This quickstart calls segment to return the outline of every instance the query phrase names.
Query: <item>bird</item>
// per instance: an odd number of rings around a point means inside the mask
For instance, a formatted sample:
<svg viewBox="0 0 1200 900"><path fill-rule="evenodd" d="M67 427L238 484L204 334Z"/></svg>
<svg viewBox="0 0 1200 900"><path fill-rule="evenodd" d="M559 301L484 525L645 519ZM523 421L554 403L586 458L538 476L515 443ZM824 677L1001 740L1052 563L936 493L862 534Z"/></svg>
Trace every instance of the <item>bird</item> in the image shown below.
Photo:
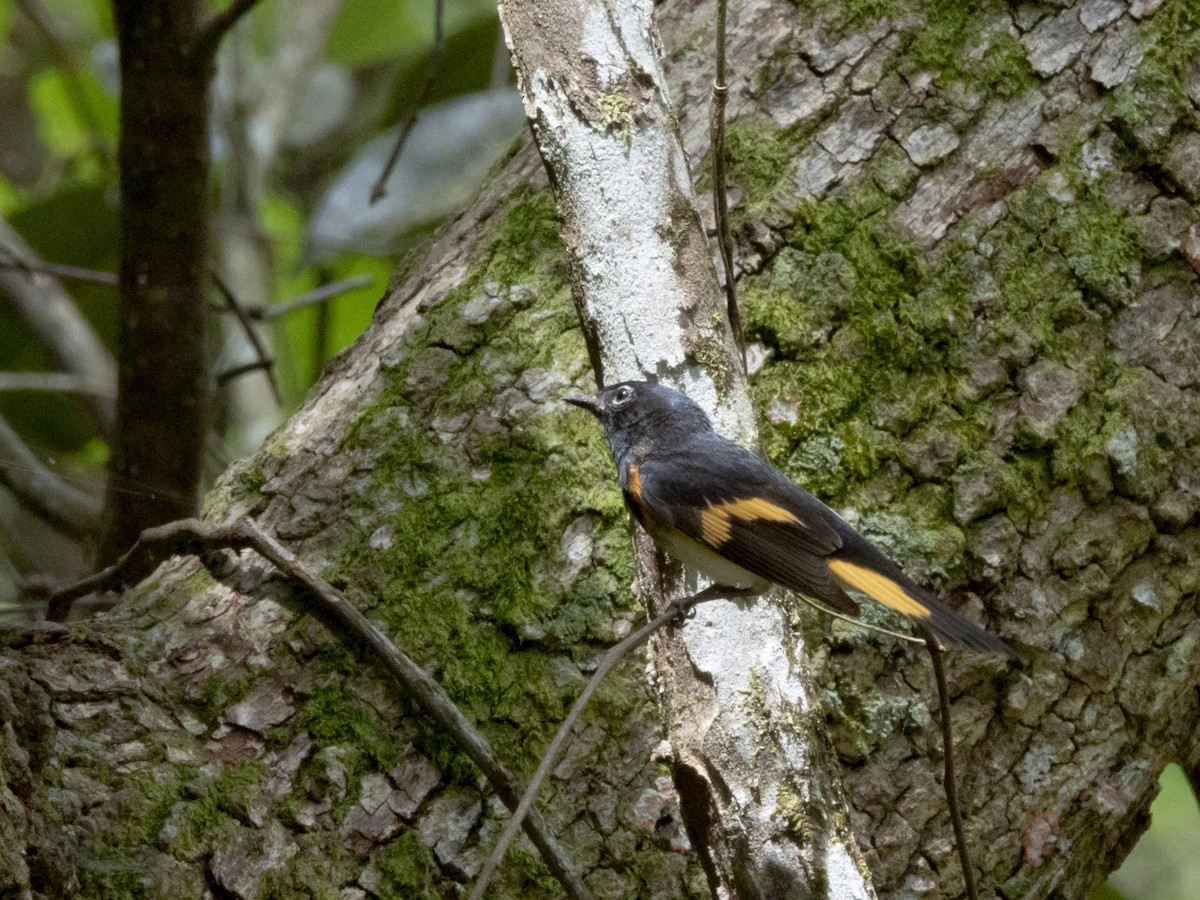
<svg viewBox="0 0 1200 900"><path fill-rule="evenodd" d="M566 402L591 412L602 424L627 506L634 518L668 555L703 574L715 584L761 594L774 583L848 616L857 617L861 608L848 592L862 595L912 620L919 629L944 645L1016 658L1016 654L1003 640L963 617L915 582L837 513L758 455L716 432L704 410L681 391L647 381L625 381L602 388L594 397L567 397Z"/></svg>

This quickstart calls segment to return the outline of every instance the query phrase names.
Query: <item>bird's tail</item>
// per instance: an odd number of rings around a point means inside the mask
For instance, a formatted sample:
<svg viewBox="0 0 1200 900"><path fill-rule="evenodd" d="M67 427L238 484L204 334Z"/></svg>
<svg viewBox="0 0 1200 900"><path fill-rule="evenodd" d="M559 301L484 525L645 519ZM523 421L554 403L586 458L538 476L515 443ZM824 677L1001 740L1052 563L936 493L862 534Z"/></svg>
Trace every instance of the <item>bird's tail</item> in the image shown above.
<svg viewBox="0 0 1200 900"><path fill-rule="evenodd" d="M918 586L898 571L890 571L893 567L876 566L867 561L834 556L828 560L830 573L841 587L861 593L881 604L912 619L946 645L1018 658L1018 654L998 637L968 620Z"/></svg>

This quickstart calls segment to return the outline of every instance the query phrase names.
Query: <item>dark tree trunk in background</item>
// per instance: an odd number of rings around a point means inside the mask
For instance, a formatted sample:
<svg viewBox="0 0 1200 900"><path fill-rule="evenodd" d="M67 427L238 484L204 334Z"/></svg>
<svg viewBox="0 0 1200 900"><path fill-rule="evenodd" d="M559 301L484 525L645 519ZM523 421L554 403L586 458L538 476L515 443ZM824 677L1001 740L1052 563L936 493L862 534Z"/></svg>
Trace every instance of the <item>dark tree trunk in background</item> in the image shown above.
<svg viewBox="0 0 1200 900"><path fill-rule="evenodd" d="M1035 4L935 2L824 3L819 12L772 0L730 7L730 134L737 265L751 350L750 392L771 458L847 515L915 575L1027 655L1023 666L959 653L948 657L961 796L983 896L1084 898L1121 859L1143 827L1164 764L1200 764L1200 491L1200 294L1200 58L1193 0ZM444 685L512 769L526 775L603 649L641 620L628 524L598 427L558 398L594 386L551 195L535 150L517 151L480 197L395 284L362 340L335 360L304 406L260 453L228 470L208 502L214 520L249 514L345 591ZM506 819L469 765L362 656L310 617L301 596L254 555L175 559L84 629L5 632L0 660L0 894L88 897L420 896L461 886L476 874ZM791 844L812 833L813 800L776 760L799 727L827 729L852 831L879 896L942 898L962 895L943 795L927 662L920 651L764 599L747 608L797 627L822 690L800 722L782 719L756 670L736 698L713 681L723 711L740 702L773 766L751 789L782 810L768 825ZM680 821L657 681L646 676L647 654L613 672L543 794L541 809L600 896L707 896L708 886ZM671 99L696 177L704 178L713 9L696 0L658 5ZM559 896L530 847L515 847L500 875L496 896ZM597 103L600 126L620 131L636 113L637 92ZM888 11L885 19L839 20L841 6ZM737 850L769 860L777 842ZM601 32L586 18L557 26Z"/></svg>
<svg viewBox="0 0 1200 900"><path fill-rule="evenodd" d="M114 5L121 65L121 135L119 153L121 195L120 332L117 420L112 452L102 557L107 562L128 548L144 528L193 514L197 508L208 421L210 386L205 339L207 314L209 195L209 84L213 71L213 50L199 41L201 17L209 13L209 5L199 0L117 0Z"/></svg>

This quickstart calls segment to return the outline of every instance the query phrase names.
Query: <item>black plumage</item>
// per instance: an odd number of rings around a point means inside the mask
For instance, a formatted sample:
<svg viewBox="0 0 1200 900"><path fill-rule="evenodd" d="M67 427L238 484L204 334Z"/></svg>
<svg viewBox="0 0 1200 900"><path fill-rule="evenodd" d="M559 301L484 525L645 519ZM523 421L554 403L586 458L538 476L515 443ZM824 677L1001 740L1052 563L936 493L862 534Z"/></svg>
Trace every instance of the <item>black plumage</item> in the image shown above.
<svg viewBox="0 0 1200 900"><path fill-rule="evenodd" d="M627 503L638 520L664 549L717 581L762 589L773 582L849 615L858 615L858 606L845 591L853 590L912 619L947 644L988 652L1015 655L1001 639L972 623L920 587L825 504L750 451L716 433L704 411L681 392L651 383L634 381L611 385L593 398L568 401L593 412L603 424Z"/></svg>

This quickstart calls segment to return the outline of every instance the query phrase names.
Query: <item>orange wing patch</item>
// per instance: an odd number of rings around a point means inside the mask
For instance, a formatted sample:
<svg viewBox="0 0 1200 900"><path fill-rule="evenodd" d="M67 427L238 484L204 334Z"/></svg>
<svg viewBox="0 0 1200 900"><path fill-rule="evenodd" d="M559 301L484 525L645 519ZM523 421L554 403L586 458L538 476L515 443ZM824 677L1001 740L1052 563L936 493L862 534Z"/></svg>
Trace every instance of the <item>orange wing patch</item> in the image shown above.
<svg viewBox="0 0 1200 900"><path fill-rule="evenodd" d="M629 485L628 489L631 495L637 500L641 500L640 474L638 464L630 464L627 469L627 474Z"/></svg>
<svg viewBox="0 0 1200 900"><path fill-rule="evenodd" d="M896 582L869 568L842 560L830 559L828 563L831 574L838 580L842 587L857 590L901 614L921 619L928 619L931 614L928 608L914 599Z"/></svg>
<svg viewBox="0 0 1200 900"><path fill-rule="evenodd" d="M702 538L711 546L718 547L730 539L734 520L746 521L761 520L780 522L788 522L804 526L803 522L790 511L762 498L753 497L737 499L710 505L700 511L700 522Z"/></svg>

